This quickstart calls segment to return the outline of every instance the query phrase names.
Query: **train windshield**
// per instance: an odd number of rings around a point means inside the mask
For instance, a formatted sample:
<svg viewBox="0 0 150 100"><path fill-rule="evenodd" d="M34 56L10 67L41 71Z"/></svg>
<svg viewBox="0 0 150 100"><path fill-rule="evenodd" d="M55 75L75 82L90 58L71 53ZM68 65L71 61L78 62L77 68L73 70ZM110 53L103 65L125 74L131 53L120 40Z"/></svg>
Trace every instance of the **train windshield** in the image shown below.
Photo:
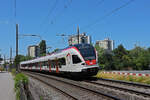
<svg viewBox="0 0 150 100"><path fill-rule="evenodd" d="M93 46L89 44L78 44L80 45L75 45L75 46L80 52L84 59L84 60L88 61L86 60L91 60L96 59L96 57L95 50Z"/></svg>

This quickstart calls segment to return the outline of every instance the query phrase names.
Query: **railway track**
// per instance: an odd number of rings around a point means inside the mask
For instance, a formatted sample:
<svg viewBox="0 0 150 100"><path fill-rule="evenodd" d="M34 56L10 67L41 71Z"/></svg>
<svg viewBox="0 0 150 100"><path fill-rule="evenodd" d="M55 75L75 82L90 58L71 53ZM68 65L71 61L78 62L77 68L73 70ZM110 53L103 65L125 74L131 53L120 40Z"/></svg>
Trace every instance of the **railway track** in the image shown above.
<svg viewBox="0 0 150 100"><path fill-rule="evenodd" d="M55 86L50 84L51 83L46 82L41 78L36 76L29 73L24 73L27 75L45 84L51 87L57 91L58 92L59 92L68 98L73 100L77 100L78 99L74 97L63 91Z"/></svg>
<svg viewBox="0 0 150 100"><path fill-rule="evenodd" d="M102 78L98 80L102 81L111 82L117 84L115 83L122 84L132 86L134 86L147 89L147 88L150 89L150 85L143 84L132 82L122 81L118 80L106 79Z"/></svg>
<svg viewBox="0 0 150 100"><path fill-rule="evenodd" d="M46 84L49 86L54 88L60 92L64 95L65 95L69 98L75 100L87 99L90 100L92 99L97 100L122 100L118 98L111 95L106 94L102 92L95 90L92 89L85 86L86 85L81 84L78 82L73 81L71 80L60 78L53 76L37 73L29 72L31 73L27 72L24 72L25 74L29 76Z"/></svg>
<svg viewBox="0 0 150 100"><path fill-rule="evenodd" d="M128 82L123 81L119 81L107 79L100 79L96 81L85 81L86 83L97 86L100 86L113 89L116 90L122 91L127 93L134 94L138 96L143 96L145 98L149 98L150 100L150 86L148 85L141 84Z"/></svg>

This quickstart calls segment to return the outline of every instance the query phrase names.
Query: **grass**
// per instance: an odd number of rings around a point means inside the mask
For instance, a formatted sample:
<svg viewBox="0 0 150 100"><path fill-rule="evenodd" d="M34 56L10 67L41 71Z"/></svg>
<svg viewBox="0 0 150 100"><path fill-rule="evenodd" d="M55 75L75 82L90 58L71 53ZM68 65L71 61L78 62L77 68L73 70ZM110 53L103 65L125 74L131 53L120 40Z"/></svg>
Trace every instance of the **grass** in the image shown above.
<svg viewBox="0 0 150 100"><path fill-rule="evenodd" d="M11 71L11 74L14 76L16 76L16 69L14 67Z"/></svg>
<svg viewBox="0 0 150 100"><path fill-rule="evenodd" d="M43 96L40 96L40 100L43 100Z"/></svg>
<svg viewBox="0 0 150 100"><path fill-rule="evenodd" d="M138 76L126 75L122 75L110 73L103 73L103 71L99 71L97 75L96 76L96 77L101 78L111 79L118 80L122 80L126 81L135 82L141 83L148 84L150 85L150 77L146 76Z"/></svg>
<svg viewBox="0 0 150 100"><path fill-rule="evenodd" d="M15 81L15 87L14 87L16 94L16 100L20 100L20 83L24 84L28 84L28 77L21 73L17 73L19 74L16 74L14 79Z"/></svg>

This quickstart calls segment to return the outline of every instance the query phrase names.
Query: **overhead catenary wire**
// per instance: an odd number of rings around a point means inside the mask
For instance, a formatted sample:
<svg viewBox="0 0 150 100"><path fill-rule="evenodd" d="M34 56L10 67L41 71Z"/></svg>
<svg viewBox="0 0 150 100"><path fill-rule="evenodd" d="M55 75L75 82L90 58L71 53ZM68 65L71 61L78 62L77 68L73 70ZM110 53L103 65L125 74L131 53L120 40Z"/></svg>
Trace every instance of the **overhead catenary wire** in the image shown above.
<svg viewBox="0 0 150 100"><path fill-rule="evenodd" d="M68 0L70 1L66 3L68 4L64 4L63 7L63 8L60 13L56 14L53 19L48 21L49 22L50 21L49 25L50 23L51 25L55 23L57 21L55 20L59 18L57 17L61 17L62 15L69 6L70 4L71 6L72 0ZM47 33L48 29L48 26L43 33L45 33L43 34Z"/></svg>
<svg viewBox="0 0 150 100"><path fill-rule="evenodd" d="M64 26L64 29L68 29L69 27L72 27L73 24L74 26L80 25L78 24L81 21L81 18L77 16L72 16L70 15L71 17L74 18L75 20L71 21L71 23L68 24L69 24ZM99 6L103 4L105 0L98 0L97 6ZM76 24L74 25L75 22ZM77 24L76 22L78 22ZM75 18L76 18L76 19Z"/></svg>
<svg viewBox="0 0 150 100"><path fill-rule="evenodd" d="M60 11L61 12L56 15L55 16L52 20L50 20L52 25L53 23L54 25L54 21L55 23L57 18L58 20L63 14L72 2L72 0L68 0L70 1L68 2L67 3L63 5L63 9Z"/></svg>
<svg viewBox="0 0 150 100"><path fill-rule="evenodd" d="M55 0L54 4L53 5L48 12L48 14L42 22L40 26L42 26L42 23L43 25L46 21L54 11L56 9L58 2L58 0Z"/></svg>
<svg viewBox="0 0 150 100"><path fill-rule="evenodd" d="M105 15L103 17L99 18L93 22L89 24L82 28L82 30L90 27L105 19L105 18L110 16L114 13L127 6L134 1L136 0L129 0L129 1L118 7L114 9Z"/></svg>

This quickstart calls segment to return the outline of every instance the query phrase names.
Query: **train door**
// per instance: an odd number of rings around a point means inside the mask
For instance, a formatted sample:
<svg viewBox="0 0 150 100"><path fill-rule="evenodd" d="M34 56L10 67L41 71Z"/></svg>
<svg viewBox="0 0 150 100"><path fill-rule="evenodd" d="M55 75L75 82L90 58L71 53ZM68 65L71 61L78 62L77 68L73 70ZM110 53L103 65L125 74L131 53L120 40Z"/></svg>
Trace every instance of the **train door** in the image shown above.
<svg viewBox="0 0 150 100"><path fill-rule="evenodd" d="M51 72L51 62L52 61L48 60L49 72Z"/></svg>
<svg viewBox="0 0 150 100"><path fill-rule="evenodd" d="M58 64L58 60L57 57L55 61L56 73L59 73L59 68Z"/></svg>

